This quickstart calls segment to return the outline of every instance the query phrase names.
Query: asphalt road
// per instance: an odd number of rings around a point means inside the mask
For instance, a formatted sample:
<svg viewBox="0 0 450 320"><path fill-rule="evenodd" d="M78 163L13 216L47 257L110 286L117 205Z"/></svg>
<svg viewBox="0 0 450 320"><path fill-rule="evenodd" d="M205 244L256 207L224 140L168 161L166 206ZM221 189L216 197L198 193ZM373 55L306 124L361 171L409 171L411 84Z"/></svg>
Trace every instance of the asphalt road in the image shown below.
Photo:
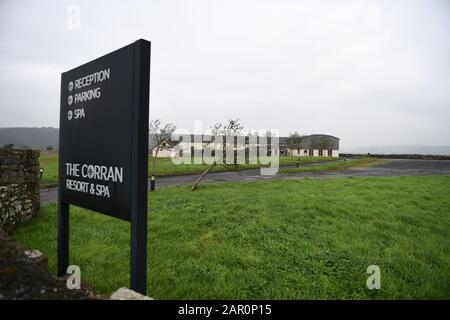
<svg viewBox="0 0 450 320"><path fill-rule="evenodd" d="M450 175L450 160L419 160L397 159L385 159L385 163L369 167L365 167L329 172L302 172L295 174L278 174L274 176L262 176L259 169L246 170L238 173L234 172L227 172L211 173L207 175L202 183L232 182L235 181L250 181L275 179L282 180L301 179L307 177L319 179L353 176L411 176L434 175ZM199 176L199 174L188 175L167 177L159 177L156 182L157 188L166 186L192 184ZM41 191L41 203L57 201L57 188L45 189ZM320 164L304 165L307 166L312 166Z"/></svg>

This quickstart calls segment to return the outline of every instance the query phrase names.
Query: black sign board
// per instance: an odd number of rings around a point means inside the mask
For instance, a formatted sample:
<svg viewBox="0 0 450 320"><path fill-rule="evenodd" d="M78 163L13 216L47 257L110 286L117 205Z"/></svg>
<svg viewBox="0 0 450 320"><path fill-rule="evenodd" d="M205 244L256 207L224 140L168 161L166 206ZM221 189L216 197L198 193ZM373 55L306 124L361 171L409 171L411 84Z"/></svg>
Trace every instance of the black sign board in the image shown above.
<svg viewBox="0 0 450 320"><path fill-rule="evenodd" d="M62 74L61 79L60 128L59 153L59 198L58 235L58 274L65 274L68 262L69 205L72 204L131 222L131 288L145 294L146 277L147 195L148 159L149 78L150 74L150 42L140 39L134 43Z"/></svg>

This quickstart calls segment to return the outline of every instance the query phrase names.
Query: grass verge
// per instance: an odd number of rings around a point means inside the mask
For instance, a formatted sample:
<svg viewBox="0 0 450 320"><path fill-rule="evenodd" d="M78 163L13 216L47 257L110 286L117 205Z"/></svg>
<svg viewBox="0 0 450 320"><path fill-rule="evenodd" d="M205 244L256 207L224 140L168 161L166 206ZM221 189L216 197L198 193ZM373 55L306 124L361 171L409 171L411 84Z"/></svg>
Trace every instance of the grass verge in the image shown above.
<svg viewBox="0 0 450 320"><path fill-rule="evenodd" d="M290 174L302 172L311 172L328 171L343 170L356 168L361 167L367 167L377 165L385 162L384 160L372 158L362 158L364 159L359 159L343 161L339 162L328 162L323 164L312 166L307 167L291 168L280 168L279 173Z"/></svg>

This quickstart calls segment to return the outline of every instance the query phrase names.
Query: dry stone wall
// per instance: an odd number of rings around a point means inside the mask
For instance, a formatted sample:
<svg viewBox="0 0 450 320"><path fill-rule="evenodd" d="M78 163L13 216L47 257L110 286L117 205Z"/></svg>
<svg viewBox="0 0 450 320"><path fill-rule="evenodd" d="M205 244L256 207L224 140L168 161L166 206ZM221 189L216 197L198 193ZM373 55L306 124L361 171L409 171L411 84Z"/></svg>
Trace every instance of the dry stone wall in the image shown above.
<svg viewBox="0 0 450 320"><path fill-rule="evenodd" d="M18 224L28 219L37 214L40 206L39 185L39 160L40 152L35 150L23 149L1 148L0 151L0 227L9 232Z"/></svg>

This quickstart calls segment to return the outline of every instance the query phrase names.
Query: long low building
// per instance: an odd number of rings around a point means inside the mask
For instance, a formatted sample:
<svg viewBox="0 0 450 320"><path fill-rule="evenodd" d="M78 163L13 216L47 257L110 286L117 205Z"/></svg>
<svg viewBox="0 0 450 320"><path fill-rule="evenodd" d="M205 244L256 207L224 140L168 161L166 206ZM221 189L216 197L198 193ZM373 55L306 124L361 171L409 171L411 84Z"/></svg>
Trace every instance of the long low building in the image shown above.
<svg viewBox="0 0 450 320"><path fill-rule="evenodd" d="M280 152L281 154L297 156L317 156L330 157L339 157L339 141L340 139L334 136L323 134L313 134L311 135L300 136L297 141L297 139L293 139L288 137L280 137Z"/></svg>
<svg viewBox="0 0 450 320"><path fill-rule="evenodd" d="M278 151L279 155L305 156L320 157L339 157L339 138L330 135L322 134L315 134L311 135L305 135L294 138L290 137L279 137L279 142ZM190 141L181 141L174 139L164 142L163 148L158 153L158 157L175 157L176 150L182 150L182 153L197 154L201 154L211 142L211 136L190 135ZM246 143L241 147L243 148L248 145L249 139L248 137L239 137ZM151 141L149 146L152 151L153 156L155 156L156 151Z"/></svg>

